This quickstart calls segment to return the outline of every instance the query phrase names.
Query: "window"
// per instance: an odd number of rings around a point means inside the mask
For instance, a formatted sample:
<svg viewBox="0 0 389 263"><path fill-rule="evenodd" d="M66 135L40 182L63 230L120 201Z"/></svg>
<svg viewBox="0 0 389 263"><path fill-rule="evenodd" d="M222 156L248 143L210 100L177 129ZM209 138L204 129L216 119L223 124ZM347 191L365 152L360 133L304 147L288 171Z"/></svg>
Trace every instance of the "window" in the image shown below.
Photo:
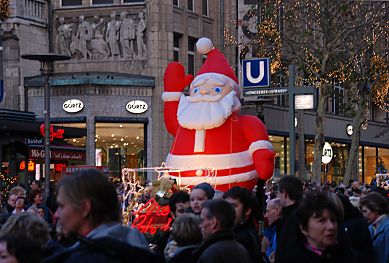
<svg viewBox="0 0 389 263"><path fill-rule="evenodd" d="M146 1L138 0L123 0L123 3L143 3Z"/></svg>
<svg viewBox="0 0 389 263"><path fill-rule="evenodd" d="M92 5L108 4L113 4L113 0L92 0Z"/></svg>
<svg viewBox="0 0 389 263"><path fill-rule="evenodd" d="M61 6L65 7L66 6L81 6L82 4L82 0L62 0L62 2Z"/></svg>
<svg viewBox="0 0 389 263"><path fill-rule="evenodd" d="M145 166L145 152L144 148L145 142L144 137L145 125L142 123L110 123L96 122L96 129L95 139L96 147L96 159L95 164L98 166L109 166L109 175L120 177L122 168L139 168Z"/></svg>
<svg viewBox="0 0 389 263"><path fill-rule="evenodd" d="M208 0L202 0L202 15L207 16L209 15L208 10Z"/></svg>
<svg viewBox="0 0 389 263"><path fill-rule="evenodd" d="M178 8L179 4L179 0L173 0L173 6L177 6Z"/></svg>
<svg viewBox="0 0 389 263"><path fill-rule="evenodd" d="M195 45L197 40L195 38L189 37L188 38L188 73L190 74L194 74L195 68Z"/></svg>
<svg viewBox="0 0 389 263"><path fill-rule="evenodd" d="M188 0L187 5L187 10L194 12L194 0Z"/></svg>
<svg viewBox="0 0 389 263"><path fill-rule="evenodd" d="M180 46L179 44L181 36L180 34L174 33L173 36L173 60L175 61L179 61L180 54L179 50L180 52Z"/></svg>
<svg viewBox="0 0 389 263"><path fill-rule="evenodd" d="M334 86L334 94L332 100L332 108L331 112L338 115L338 114L342 113L342 106L344 103L344 88L340 86Z"/></svg>

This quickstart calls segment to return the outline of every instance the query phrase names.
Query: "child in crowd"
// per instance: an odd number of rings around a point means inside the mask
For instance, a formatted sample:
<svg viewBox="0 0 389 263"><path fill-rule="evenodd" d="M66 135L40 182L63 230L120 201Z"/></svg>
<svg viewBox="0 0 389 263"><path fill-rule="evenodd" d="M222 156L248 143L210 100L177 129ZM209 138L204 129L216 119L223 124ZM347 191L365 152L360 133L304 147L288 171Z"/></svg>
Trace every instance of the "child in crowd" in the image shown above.
<svg viewBox="0 0 389 263"><path fill-rule="evenodd" d="M190 193L190 207L187 212L188 212L192 213L199 216L202 208L202 204L206 201L212 199L215 193L215 191L212 186L208 183L200 183L194 187Z"/></svg>

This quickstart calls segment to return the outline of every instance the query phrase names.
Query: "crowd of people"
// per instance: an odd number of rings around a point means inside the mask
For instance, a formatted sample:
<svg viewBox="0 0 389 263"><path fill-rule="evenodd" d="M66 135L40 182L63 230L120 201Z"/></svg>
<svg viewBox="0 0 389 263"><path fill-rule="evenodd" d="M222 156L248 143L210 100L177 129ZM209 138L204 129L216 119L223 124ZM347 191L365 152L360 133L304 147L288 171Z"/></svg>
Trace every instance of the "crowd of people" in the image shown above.
<svg viewBox="0 0 389 263"><path fill-rule="evenodd" d="M0 262L36 263L81 262L166 262L170 263L183 262L281 262L370 262L389 263L389 204L387 192L378 186L361 185L357 182L349 182L348 186L328 183L321 186L302 181L295 176L283 176L279 181L258 182L257 188L253 191L236 186L223 193L214 189L209 183L199 183L189 192L177 189L168 199L173 225L157 245L152 245L146 237L136 229L122 224L122 212L117 190L108 177L97 170L88 169L79 171L62 179L57 185L55 199L43 200L43 190L38 181L33 181L28 189L18 186L11 189L1 209L0 248Z"/></svg>

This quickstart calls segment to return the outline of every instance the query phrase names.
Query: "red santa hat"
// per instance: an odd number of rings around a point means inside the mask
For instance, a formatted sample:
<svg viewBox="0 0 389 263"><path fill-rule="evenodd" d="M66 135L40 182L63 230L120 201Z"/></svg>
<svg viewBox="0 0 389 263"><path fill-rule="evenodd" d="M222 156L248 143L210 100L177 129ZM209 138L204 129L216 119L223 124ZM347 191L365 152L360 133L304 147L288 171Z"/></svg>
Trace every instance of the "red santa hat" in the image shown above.
<svg viewBox="0 0 389 263"><path fill-rule="evenodd" d="M197 41L196 46L197 50L200 54L207 55L207 58L197 74L194 80L200 79L204 77L208 77L209 75L214 74L230 80L234 84L234 88L238 97L240 94L238 80L235 73L222 53L217 49L213 45L212 41L207 38L201 38Z"/></svg>

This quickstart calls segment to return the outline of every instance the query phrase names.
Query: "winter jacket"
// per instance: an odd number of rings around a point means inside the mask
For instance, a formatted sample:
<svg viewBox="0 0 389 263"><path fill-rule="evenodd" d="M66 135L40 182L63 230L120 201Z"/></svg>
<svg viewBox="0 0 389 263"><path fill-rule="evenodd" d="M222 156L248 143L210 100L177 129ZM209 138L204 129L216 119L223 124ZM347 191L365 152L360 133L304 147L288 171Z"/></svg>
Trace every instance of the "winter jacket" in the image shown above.
<svg viewBox="0 0 389 263"><path fill-rule="evenodd" d="M258 234L254 225L251 221L247 221L244 223L239 225L234 228L234 232L236 240L237 241L246 249L249 254L249 255L253 262L257 263L262 262L261 248L259 240L259 234Z"/></svg>
<svg viewBox="0 0 389 263"><path fill-rule="evenodd" d="M287 257L285 257L280 260L275 259L277 263L293 263L297 262L310 263L352 263L356 261L351 251L339 245L329 248L320 255L319 255L311 250L309 248L307 245L302 245L297 248L289 253Z"/></svg>
<svg viewBox="0 0 389 263"><path fill-rule="evenodd" d="M135 258L137 263L155 263L163 262L161 257L151 251L148 247L148 243L142 234L135 229L115 224L103 224L89 233L87 237L77 237L78 242L71 247L42 261L44 263L115 263L132 262Z"/></svg>
<svg viewBox="0 0 389 263"><path fill-rule="evenodd" d="M202 242L199 248L194 251L193 254L195 258L198 258L197 263L234 263L238 262L243 263L250 263L251 261L250 257L248 253L244 247L234 239L233 231L221 231L216 233L215 233Z"/></svg>
<svg viewBox="0 0 389 263"><path fill-rule="evenodd" d="M300 246L302 246L304 242L304 238L299 228L299 220L296 213L298 205L297 201L296 203L282 209L282 215L280 223L277 227L277 232L276 253L275 258L276 262L280 262L285 257L289 257L289 253L294 250L295 250Z"/></svg>
<svg viewBox="0 0 389 263"><path fill-rule="evenodd" d="M378 223L377 229L374 231L374 229L372 225L369 226L369 228L371 236L373 242L374 260L375 263L388 263L389 261L389 216L384 214L383 218L380 219Z"/></svg>

